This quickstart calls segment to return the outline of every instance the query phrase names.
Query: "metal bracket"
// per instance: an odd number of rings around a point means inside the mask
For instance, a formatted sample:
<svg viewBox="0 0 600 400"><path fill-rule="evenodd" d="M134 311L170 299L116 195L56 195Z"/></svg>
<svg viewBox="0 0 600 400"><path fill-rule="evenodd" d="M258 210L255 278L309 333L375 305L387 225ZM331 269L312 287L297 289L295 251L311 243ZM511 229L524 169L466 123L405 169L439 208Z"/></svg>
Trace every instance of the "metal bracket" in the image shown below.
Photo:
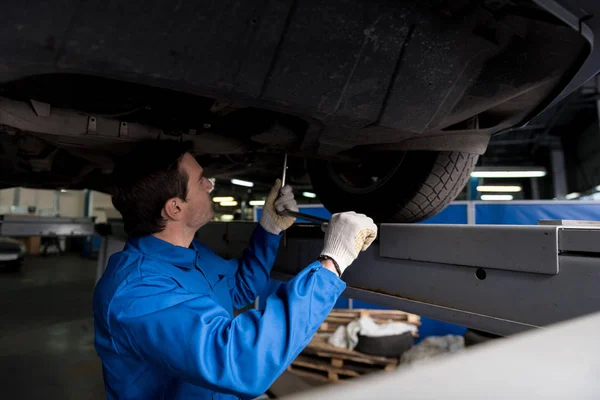
<svg viewBox="0 0 600 400"><path fill-rule="evenodd" d="M30 102L37 116L44 117L49 117L51 114L51 105L48 103L46 103L30 99Z"/></svg>
<svg viewBox="0 0 600 400"><path fill-rule="evenodd" d="M445 225L395 224L382 224L380 228L380 242L379 251L381 257L405 260L414 260L453 265L554 275L559 272L558 255L558 226L517 226Z"/></svg>
<svg viewBox="0 0 600 400"><path fill-rule="evenodd" d="M87 132L89 134L96 134L97 132L97 118L94 116L90 116L88 117Z"/></svg>
<svg viewBox="0 0 600 400"><path fill-rule="evenodd" d="M119 130L119 137L128 137L129 135L128 123L123 121L123 122L120 123Z"/></svg>

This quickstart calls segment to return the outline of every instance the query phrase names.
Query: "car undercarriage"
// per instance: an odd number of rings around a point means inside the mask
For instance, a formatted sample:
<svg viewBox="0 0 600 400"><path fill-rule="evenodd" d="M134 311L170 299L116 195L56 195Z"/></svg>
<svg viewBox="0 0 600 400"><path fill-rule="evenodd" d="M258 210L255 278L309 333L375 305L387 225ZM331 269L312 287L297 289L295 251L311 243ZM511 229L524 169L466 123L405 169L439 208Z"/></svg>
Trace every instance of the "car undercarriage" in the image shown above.
<svg viewBox="0 0 600 400"><path fill-rule="evenodd" d="M137 2L118 3L65 1L61 6L40 2L7 5L2 14L0 54L0 185L51 188L87 188L110 192L110 175L115 161L140 139L172 139L192 142L195 155L211 177L218 179L240 178L270 185L279 173L283 153L291 155L290 183L313 188L331 211L351 208L374 215L375 219L414 222L437 213L460 192L479 156L484 153L491 135L521 125L554 102L569 88L591 51L588 38L539 1L504 0L458 1L389 1L339 0L325 4L313 1ZM384 206L374 204L391 197Z"/></svg>

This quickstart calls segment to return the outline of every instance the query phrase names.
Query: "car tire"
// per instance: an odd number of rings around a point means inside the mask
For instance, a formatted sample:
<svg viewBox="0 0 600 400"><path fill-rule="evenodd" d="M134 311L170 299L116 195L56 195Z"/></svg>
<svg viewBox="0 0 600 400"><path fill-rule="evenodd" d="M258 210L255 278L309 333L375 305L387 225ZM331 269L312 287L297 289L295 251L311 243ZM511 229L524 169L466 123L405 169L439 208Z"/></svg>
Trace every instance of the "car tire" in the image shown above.
<svg viewBox="0 0 600 400"><path fill-rule="evenodd" d="M354 183L351 174L360 175L356 172L357 166L346 163L311 159L307 161L307 171L311 179L313 188L322 204L332 213L351 211L362 213L371 217L377 222L413 223L427 219L437 214L458 196L466 184L478 158L476 154L461 152L409 151L408 152L379 155L369 163L383 164L382 168L388 172L381 173L382 177L371 177L375 181L371 186L368 182ZM380 157L387 157L387 161L382 161Z"/></svg>

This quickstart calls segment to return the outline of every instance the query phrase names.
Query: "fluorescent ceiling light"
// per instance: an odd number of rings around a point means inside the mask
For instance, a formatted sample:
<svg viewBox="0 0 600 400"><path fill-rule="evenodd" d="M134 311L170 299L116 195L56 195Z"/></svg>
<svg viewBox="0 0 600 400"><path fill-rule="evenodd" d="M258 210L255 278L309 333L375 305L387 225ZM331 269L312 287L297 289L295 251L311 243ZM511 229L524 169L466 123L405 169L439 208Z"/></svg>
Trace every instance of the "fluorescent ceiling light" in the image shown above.
<svg viewBox="0 0 600 400"><path fill-rule="evenodd" d="M221 221L232 221L234 219L234 215L228 214L222 214L220 218Z"/></svg>
<svg viewBox="0 0 600 400"><path fill-rule="evenodd" d="M529 178L542 177L546 176L546 169L534 167L530 168L504 167L486 167L484 168L476 168L471 174L472 177L481 178Z"/></svg>
<svg viewBox="0 0 600 400"><path fill-rule="evenodd" d="M60 192L63 193L67 193L68 191L64 189L61 189Z"/></svg>
<svg viewBox="0 0 600 400"><path fill-rule="evenodd" d="M477 186L477 191L482 192L497 192L514 193L519 192L523 189L522 188L521 186L499 186L487 185L483 185L481 186Z"/></svg>
<svg viewBox="0 0 600 400"><path fill-rule="evenodd" d="M581 195L581 194L577 192L573 192L573 193L568 194L564 197L568 200L576 199L580 197Z"/></svg>
<svg viewBox="0 0 600 400"><path fill-rule="evenodd" d="M233 201L235 200L234 197L228 196L222 196L220 197L215 197L211 200L214 202L221 203L219 202L229 201Z"/></svg>
<svg viewBox="0 0 600 400"><path fill-rule="evenodd" d="M471 173L471 177L484 178L528 178L543 177L547 174L542 171L475 171Z"/></svg>
<svg viewBox="0 0 600 400"><path fill-rule="evenodd" d="M481 195L481 200L490 201L508 201L513 200L513 196L511 195L493 194L489 194L487 195Z"/></svg>
<svg viewBox="0 0 600 400"><path fill-rule="evenodd" d="M255 185L251 182L237 179L231 179L231 183L236 185L248 187L252 187Z"/></svg>
<svg viewBox="0 0 600 400"><path fill-rule="evenodd" d="M315 193L309 192L302 192L302 194L304 197L311 198L315 198L317 197Z"/></svg>
<svg viewBox="0 0 600 400"><path fill-rule="evenodd" d="M265 204L265 200L252 200L248 203L252 206L261 206Z"/></svg>
<svg viewBox="0 0 600 400"><path fill-rule="evenodd" d="M237 206L238 204L238 202L236 201L224 201L219 203L221 207L222 206Z"/></svg>

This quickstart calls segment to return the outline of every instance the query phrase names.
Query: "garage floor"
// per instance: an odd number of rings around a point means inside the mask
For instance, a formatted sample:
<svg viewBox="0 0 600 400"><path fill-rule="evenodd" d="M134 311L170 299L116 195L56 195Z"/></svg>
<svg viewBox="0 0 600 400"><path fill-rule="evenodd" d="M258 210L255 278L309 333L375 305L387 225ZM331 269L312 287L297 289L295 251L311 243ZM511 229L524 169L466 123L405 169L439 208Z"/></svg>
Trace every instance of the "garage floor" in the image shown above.
<svg viewBox="0 0 600 400"><path fill-rule="evenodd" d="M75 255L30 257L26 260L21 274L0 273L0 315L2 319L0 326L0 385L4 398L36 399L40 398L73 399L105 399L100 362L93 347L92 296L95 279L96 262Z"/></svg>
<svg viewBox="0 0 600 400"><path fill-rule="evenodd" d="M70 254L61 256L33 257L26 259L21 274L0 273L0 380L3 399L40 399L87 400L106 399L103 385L101 365L93 345L94 335L92 316L92 297L95 281L96 261ZM273 393L289 393L303 390L323 383L306 381L287 372L272 387Z"/></svg>

